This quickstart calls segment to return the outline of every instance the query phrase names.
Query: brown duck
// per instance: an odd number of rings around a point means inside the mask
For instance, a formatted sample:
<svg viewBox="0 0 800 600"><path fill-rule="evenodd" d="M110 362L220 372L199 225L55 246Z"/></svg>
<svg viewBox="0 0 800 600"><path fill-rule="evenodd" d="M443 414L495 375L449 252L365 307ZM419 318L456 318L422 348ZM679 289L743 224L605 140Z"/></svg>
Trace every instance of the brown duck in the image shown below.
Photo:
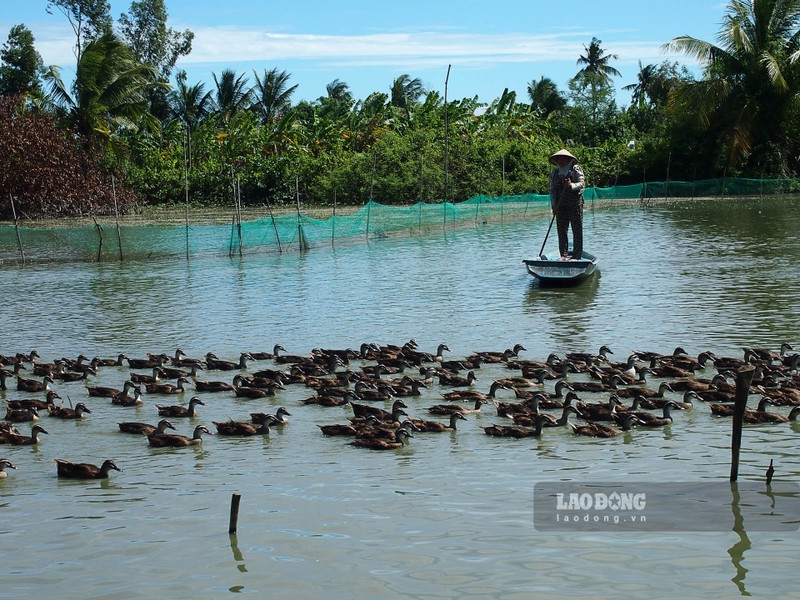
<svg viewBox="0 0 800 600"><path fill-rule="evenodd" d="M206 405L199 397L195 396L190 399L188 407L186 407L179 405L156 405L159 416L172 417L188 417L192 418L196 416L196 405Z"/></svg>
<svg viewBox="0 0 800 600"><path fill-rule="evenodd" d="M456 431L458 419L466 421L467 419L462 413L452 413L449 420L449 424L430 420L410 418L409 420L415 427L417 431L424 432L441 432Z"/></svg>
<svg viewBox="0 0 800 600"><path fill-rule="evenodd" d="M105 460L100 467L93 464L87 463L76 463L61 459L55 459L58 477L62 478L85 479L107 479L110 471L111 470L121 471L114 462L113 460Z"/></svg>
<svg viewBox="0 0 800 600"><path fill-rule="evenodd" d="M59 406L53 406L49 408L49 415L52 417L64 419L78 419L82 418L84 414L90 414L93 412L82 402L78 402L74 408Z"/></svg>
<svg viewBox="0 0 800 600"><path fill-rule="evenodd" d="M403 447L407 438L414 437L409 431L402 427L396 430L395 435L393 440L389 440L380 438L357 438L349 444L358 447L376 450L385 450L398 449Z"/></svg>
<svg viewBox="0 0 800 600"><path fill-rule="evenodd" d="M155 425L142 422L122 422L118 423L120 431L124 433L137 434L141 435L142 434L148 435L153 433L162 434L168 429L176 430L170 420L162 419Z"/></svg>
<svg viewBox="0 0 800 600"><path fill-rule="evenodd" d="M484 432L488 435L496 437L510 437L514 438L533 437L540 437L544 423L547 418L543 415L540 415L535 419L533 428L516 425L511 426L495 425L484 427Z"/></svg>
<svg viewBox="0 0 800 600"><path fill-rule="evenodd" d="M35 424L31 430L31 436L10 433L6 438L6 443L9 443L13 445L37 445L39 442L39 433L48 434L48 433L41 425Z"/></svg>
<svg viewBox="0 0 800 600"><path fill-rule="evenodd" d="M16 469L15 465L12 464L9 460L5 459L0 459L0 479L6 478L8 474L7 475L6 469L10 468L12 469Z"/></svg>
<svg viewBox="0 0 800 600"><path fill-rule="evenodd" d="M213 435L212 432L202 425L198 425L194 430L192 437L174 434L160 433L162 434L154 433L148 435L148 441L150 446L157 447L183 447L203 444L202 435L205 434Z"/></svg>
<svg viewBox="0 0 800 600"><path fill-rule="evenodd" d="M231 420L224 422L218 422L212 421L219 435L244 437L246 436L265 435L270 433L270 428L271 420L266 420L259 424Z"/></svg>
<svg viewBox="0 0 800 600"><path fill-rule="evenodd" d="M634 425L638 423L638 418L634 415L628 415L622 419L622 428L615 427L601 423L589 423L581 425L570 423L569 424L575 434L590 437L608 438L617 436L626 431L630 431Z"/></svg>

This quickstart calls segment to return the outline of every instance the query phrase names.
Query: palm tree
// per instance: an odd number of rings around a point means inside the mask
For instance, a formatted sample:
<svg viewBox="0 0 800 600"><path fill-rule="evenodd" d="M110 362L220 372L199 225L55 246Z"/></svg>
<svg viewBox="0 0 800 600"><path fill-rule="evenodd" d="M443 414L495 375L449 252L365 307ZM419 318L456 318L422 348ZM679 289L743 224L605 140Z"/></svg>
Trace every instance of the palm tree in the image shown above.
<svg viewBox="0 0 800 600"><path fill-rule="evenodd" d="M187 85L187 73L181 69L176 76L176 87L168 96L168 101L172 115L177 119L184 123L187 132L188 160L187 168L191 169L192 161L192 132L197 123L211 111L211 92L206 92L204 83L199 83L192 85Z"/></svg>
<svg viewBox="0 0 800 600"><path fill-rule="evenodd" d="M648 103L652 104L654 100L652 91L657 77L657 69L656 65L651 64L644 66L639 60L639 71L637 74L637 83L624 86L621 88L626 91L631 91L632 95L631 101L633 105L641 107Z"/></svg>
<svg viewBox="0 0 800 600"><path fill-rule="evenodd" d="M327 98L339 101L352 102L353 98L352 93L350 92L348 84L337 79L336 79L326 85Z"/></svg>
<svg viewBox="0 0 800 600"><path fill-rule="evenodd" d="M79 135L89 144L108 145L112 140L112 136L122 129L138 130L142 125L155 126L155 120L149 112L149 91L156 87L168 87L168 84L158 82L158 73L152 67L140 64L135 61L129 48L113 33L106 33L88 43L81 54L76 71L76 77L70 93L61 78L57 67L52 67L45 77L50 83L50 96L53 102L67 112L69 120L76 126Z"/></svg>
<svg viewBox="0 0 800 600"><path fill-rule="evenodd" d="M247 89L248 80L243 73L237 77L235 71L230 69L225 69L218 79L216 73L213 74L216 89L212 101L212 109L216 112L222 115L226 123L238 112L245 109L250 104L251 90Z"/></svg>
<svg viewBox="0 0 800 600"><path fill-rule="evenodd" d="M683 108L683 113L695 115L705 128L713 127L718 132L720 142L727 148L729 165L739 164L749 157L758 146L762 152L776 154L771 148L777 147L783 169L793 143L786 134L790 108L800 92L797 70L800 59L800 0L730 0L720 32L718 45L688 36L676 37L666 44L664 49L682 52L697 59L704 67L704 80L687 82L680 86L674 95L675 105Z"/></svg>
<svg viewBox="0 0 800 600"><path fill-rule="evenodd" d="M411 79L408 74L403 74L395 79L391 87L391 104L399 108L408 108L409 104L415 103L426 91L421 81L417 78Z"/></svg>
<svg viewBox="0 0 800 600"><path fill-rule="evenodd" d="M586 65L575 75L578 77L585 75L596 75L603 84L610 85L612 76L618 77L622 74L616 69L608 64L611 59L617 60L618 56L614 54L606 54L604 49L601 46L602 41L593 36L589 46L584 45L585 55L580 55L576 64L581 65Z"/></svg>
<svg viewBox="0 0 800 600"><path fill-rule="evenodd" d="M187 85L187 73L181 69L176 76L176 87L169 95L169 101L173 116L183 122L190 130L205 116L209 113L212 107L212 96L210 91L205 92L205 85L201 82L191 85Z"/></svg>
<svg viewBox="0 0 800 600"><path fill-rule="evenodd" d="M542 118L547 119L550 115L559 113L566 108L567 102L563 95L558 90L556 85L552 79L543 76L537 81L532 81L528 84L527 89L528 96L531 102L531 108L536 111L539 111Z"/></svg>
<svg viewBox="0 0 800 600"><path fill-rule="evenodd" d="M260 114L263 123L268 123L279 118L291 108L291 97L298 86L294 85L289 87L288 82L291 76L285 71L278 72L277 67L268 71L265 71L263 80L255 73L256 83L252 90L254 103L251 107Z"/></svg>

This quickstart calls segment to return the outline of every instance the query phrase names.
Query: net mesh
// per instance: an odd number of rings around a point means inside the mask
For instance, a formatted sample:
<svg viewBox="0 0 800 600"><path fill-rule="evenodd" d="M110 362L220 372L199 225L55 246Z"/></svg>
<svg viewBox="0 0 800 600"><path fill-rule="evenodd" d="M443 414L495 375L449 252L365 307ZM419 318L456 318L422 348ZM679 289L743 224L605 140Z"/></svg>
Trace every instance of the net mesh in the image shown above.
<svg viewBox="0 0 800 600"><path fill-rule="evenodd" d="M234 256L295 250L395 235L415 235L447 227L536 217L549 212L549 196L538 194L521 195L490 197L479 195L459 203L418 203L406 206L388 205L373 201L358 207L316 207L275 210L267 206L237 211L232 207L221 207L211 210L146 210L117 219L99 218L26 222L26 226L8 224L0 226L0 263L52 261L106 261L222 255ZM584 192L585 201L591 205L659 199L767 195L795 193L800 189L797 180L733 179L729 178L686 182L681 181L655 182L606 188L587 188Z"/></svg>

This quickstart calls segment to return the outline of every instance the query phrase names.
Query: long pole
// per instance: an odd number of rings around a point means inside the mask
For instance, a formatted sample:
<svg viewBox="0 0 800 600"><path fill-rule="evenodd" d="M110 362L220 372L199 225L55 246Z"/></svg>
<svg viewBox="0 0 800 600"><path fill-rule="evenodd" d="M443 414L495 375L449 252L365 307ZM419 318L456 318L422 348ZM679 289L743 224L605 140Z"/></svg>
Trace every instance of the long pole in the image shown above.
<svg viewBox="0 0 800 600"><path fill-rule="evenodd" d="M539 256L541 257L552 227L553 223L555 219L555 213L552 217L548 228L542 245L540 249Z"/></svg>
<svg viewBox="0 0 800 600"><path fill-rule="evenodd" d="M237 227L239 246L239 253L240 259L243 255L242 230L241 198L240 178L237 175L236 182L236 195L237 217Z"/></svg>
<svg viewBox="0 0 800 600"><path fill-rule="evenodd" d="M335 190L334 195L333 212L331 222L331 240L332 248L335 244L335 227L336 221L337 199L337 190Z"/></svg>
<svg viewBox="0 0 800 600"><path fill-rule="evenodd" d="M445 202L449 201L449 130L448 107L448 87L451 65L448 65L445 82L444 99L445 134L445 151L444 155L445 183Z"/></svg>
<svg viewBox="0 0 800 600"><path fill-rule="evenodd" d="M188 262L190 256L189 237L189 192L188 169L188 130L186 139L185 137L184 154L184 167L185 189L185 230L186 252L186 257Z"/></svg>
<svg viewBox="0 0 800 600"><path fill-rule="evenodd" d="M738 478L739 459L740 453L743 424L744 415L750 387L755 371L755 367L749 364L740 368L736 374L736 382L735 401L733 417L731 449L732 453L730 477L730 482L736 482Z"/></svg>
<svg viewBox="0 0 800 600"><path fill-rule="evenodd" d="M296 206L297 216L298 236L299 246L301 251L309 250L309 246L302 228L302 217L300 207L299 176L296 176Z"/></svg>
<svg viewBox="0 0 800 600"><path fill-rule="evenodd" d="M112 174L112 193L114 202L116 223L116 227L118 240L119 256L120 262L124 261L123 260L123 256L121 238L121 232L118 207L116 196L115 187L115 180Z"/></svg>
<svg viewBox="0 0 800 600"><path fill-rule="evenodd" d="M21 257L23 264L25 263L25 256L18 225L18 220L15 208L14 197L9 193L11 204L16 236Z"/></svg>
<svg viewBox="0 0 800 600"><path fill-rule="evenodd" d="M96 261L100 263L103 244L103 236L101 227L97 221L97 220L94 216L93 218L99 237L99 243Z"/></svg>
<svg viewBox="0 0 800 600"><path fill-rule="evenodd" d="M241 496L242 495L236 493L232 495L229 522L229 534L233 535L237 533L238 523L238 518Z"/></svg>
<svg viewBox="0 0 800 600"><path fill-rule="evenodd" d="M275 217L272 210L270 202L267 196L266 201L275 233L277 245L278 245L279 253L282 253L282 249L280 241L279 233L276 222Z"/></svg>

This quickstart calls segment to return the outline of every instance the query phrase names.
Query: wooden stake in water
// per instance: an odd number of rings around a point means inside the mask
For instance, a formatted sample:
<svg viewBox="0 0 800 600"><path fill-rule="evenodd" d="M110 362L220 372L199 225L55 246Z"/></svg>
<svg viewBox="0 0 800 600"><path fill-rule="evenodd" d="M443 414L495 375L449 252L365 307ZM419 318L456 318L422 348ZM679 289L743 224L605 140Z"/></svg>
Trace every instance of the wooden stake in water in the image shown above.
<svg viewBox="0 0 800 600"><path fill-rule="evenodd" d="M241 498L241 494L232 494L229 524L229 534L236 534L237 532L239 507Z"/></svg>
<svg viewBox="0 0 800 600"><path fill-rule="evenodd" d="M738 477L739 460L743 425L744 415L750 387L754 374L756 368L752 365L746 365L737 370L736 375L736 388L732 430L732 439L731 446L732 454L730 478L731 483L737 481Z"/></svg>
<svg viewBox="0 0 800 600"><path fill-rule="evenodd" d="M103 238L102 229L94 216L93 218L99 238L99 244L97 256L97 262L100 262L101 258L103 243Z"/></svg>
<svg viewBox="0 0 800 600"><path fill-rule="evenodd" d="M267 196L266 202L275 233L277 245L278 247L279 253L282 253L282 249L280 240L279 233L275 219L274 213L273 213L270 202Z"/></svg>
<svg viewBox="0 0 800 600"><path fill-rule="evenodd" d="M14 200L13 195L9 194L14 222L16 236L21 257L23 264L25 263L25 256L23 248L19 231L17 214L16 213Z"/></svg>
<svg viewBox="0 0 800 600"><path fill-rule="evenodd" d="M116 196L115 187L115 180L112 174L112 192L114 204L115 211L116 227L118 240L119 256L120 262L124 261L123 260L123 255L121 239L121 232L118 207Z"/></svg>

